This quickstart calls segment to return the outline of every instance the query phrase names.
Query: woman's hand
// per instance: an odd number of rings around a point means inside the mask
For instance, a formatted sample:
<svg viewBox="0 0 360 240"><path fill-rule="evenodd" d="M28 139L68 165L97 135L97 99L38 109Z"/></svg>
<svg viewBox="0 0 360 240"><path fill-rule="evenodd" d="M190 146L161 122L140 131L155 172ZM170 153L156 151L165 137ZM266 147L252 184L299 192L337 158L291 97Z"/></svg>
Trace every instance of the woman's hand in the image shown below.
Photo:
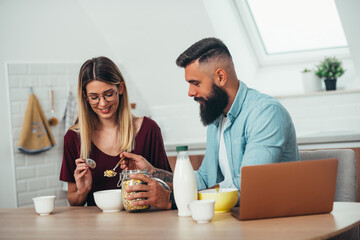
<svg viewBox="0 0 360 240"><path fill-rule="evenodd" d="M132 153L124 152L120 154L120 158L124 156L125 156L126 159L120 163L122 164L120 165L121 169L132 170L137 170L135 169L144 170L148 170L148 171L151 175L155 170L155 168L143 157L139 155L134 154Z"/></svg>
<svg viewBox="0 0 360 240"><path fill-rule="evenodd" d="M92 182L92 175L90 170L84 159L80 158L75 160L76 166L76 168L74 172L74 176L76 183L77 191L81 194L86 194L91 190Z"/></svg>

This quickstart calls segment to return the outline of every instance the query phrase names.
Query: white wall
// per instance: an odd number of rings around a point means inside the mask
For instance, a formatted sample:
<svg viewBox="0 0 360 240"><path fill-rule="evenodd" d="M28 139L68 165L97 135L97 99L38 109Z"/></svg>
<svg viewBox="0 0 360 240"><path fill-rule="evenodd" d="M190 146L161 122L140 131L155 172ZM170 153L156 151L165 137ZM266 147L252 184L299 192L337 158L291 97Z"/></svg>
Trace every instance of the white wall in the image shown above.
<svg viewBox="0 0 360 240"><path fill-rule="evenodd" d="M221 1L215 0L203 0L205 6L217 37L224 41L232 55L238 78L245 82L250 86L251 86L259 69L259 66L251 44L247 36L244 25L238 15L234 2L231 0L225 0Z"/></svg>
<svg viewBox="0 0 360 240"><path fill-rule="evenodd" d="M33 205L32 197L47 195L56 195L55 204L63 206L67 204L66 193L62 191L62 185L59 179L59 174L62 161L63 143L63 138L65 131L65 122L63 118L68 95L71 88L73 94L76 94L77 79L78 71L80 64L49 64L33 63L29 64L23 63L10 63L8 66L8 78L10 93L13 147L12 152L14 159L15 165L18 207ZM30 87L38 99L43 111L49 117L56 117L59 122L56 126L51 126L50 128L55 140L54 148L38 154L24 154L17 149L24 123L24 117L27 107L30 91ZM51 99L50 90L53 89L54 109L54 113L51 113Z"/></svg>
<svg viewBox="0 0 360 240"><path fill-rule="evenodd" d="M241 21L236 20L232 1L198 0L138 0L134 1L116 0L1 0L0 5L0 95L5 97L0 125L0 163L2 167L0 171L0 188L1 194L0 207L16 206L16 193L14 160L12 152L13 146L13 137L10 130L12 126L10 115L11 104L7 81L6 62L37 63L81 63L92 57L102 55L107 56L117 62L125 73L125 77L134 83L129 86L136 95L136 100L145 99L138 102L138 114L151 115L159 124L163 131L165 142L204 142L205 129L200 123L197 103L187 96L187 85L184 79L184 71L174 64L178 55L193 43L205 37L214 36L221 38L228 46L233 55L239 77L250 86L270 94L280 94L301 93L303 90L299 72L311 63L295 64L278 67L260 68ZM348 71L339 81L340 88L359 88L359 81L354 79L355 71L351 68L359 68L359 60L354 60L354 64L350 61L344 62ZM348 39L352 49L358 50L358 37ZM347 0L350 5L357 0ZM345 27L345 32L352 32ZM345 15L348 8L344 8ZM353 10L351 15L358 11Z"/></svg>
<svg viewBox="0 0 360 240"><path fill-rule="evenodd" d="M1 0L0 5L0 95L4 96L3 114L0 120L0 150L1 156L0 189L1 193L0 207L16 207L16 196L15 173L12 140L10 111L11 105L7 82L6 63L11 62L36 63L64 63L83 62L91 57L104 55L119 63L125 72L125 76L137 84L129 87L147 101L138 103L139 114L151 115L147 106L173 104L171 103L191 101L187 96L187 92L182 70L175 65L176 58L185 48L195 41L207 36L214 36L213 30L201 1L188 0L180 1L156 0L149 1L145 0L132 1L116 0L77 0L63 0L59 1L37 0Z"/></svg>
<svg viewBox="0 0 360 240"><path fill-rule="evenodd" d="M278 99L289 112L293 120L297 133L297 137L304 137L313 135L317 135L321 136L321 133L331 135L331 133L358 134L360 133L360 90L356 91L333 91L331 92L305 95L301 95L288 97L279 97Z"/></svg>
<svg viewBox="0 0 360 240"><path fill-rule="evenodd" d="M352 57L355 67L357 75L357 81L360 82L360 28L355 26L360 23L360 14L359 16L360 9L360 1L356 0L335 0L336 5L340 18L346 37L351 53Z"/></svg>
<svg viewBox="0 0 360 240"><path fill-rule="evenodd" d="M76 2L66 1L59 2L49 1L1 1L0 12L0 27L1 31L0 58L0 84L5 87L0 88L0 94L6 96L4 106L4 117L1 118L0 123L1 132L0 141L1 163L2 165L0 177L2 197L0 207L16 206L15 187L15 175L13 157L11 153L13 147L11 143L12 141L10 115L10 105L7 82L7 75L5 70L6 62L19 61L57 61L61 60L68 61L76 60L80 62L92 55L86 49L91 49L94 44L100 53L102 51L110 54L109 50L101 37L95 35L91 44L83 40L84 37L91 37L93 32L90 26L86 26L86 15L79 11ZM77 19L77 21L72 21L72 19Z"/></svg>
<svg viewBox="0 0 360 240"><path fill-rule="evenodd" d="M7 62L38 62L36 61L51 62L62 61L69 62L73 61L78 62L82 62L86 59L100 53L104 55L113 56L101 35L94 32L90 25L86 23L90 21L75 1L48 1L44 0L34 1L1 1L0 12L0 27L1 31L0 58L0 84L5 87L0 88L0 94L6 97L4 106L4 112L6 117L0 119L0 125L1 131L0 142L1 162L2 166L0 175L1 189L2 195L0 207L10 207L17 206L15 193L15 176L13 156L11 152L14 147L11 143L12 141L10 116L10 99L8 94L7 79L7 75L5 69ZM90 41L84 41L87 39L93 39Z"/></svg>
<svg viewBox="0 0 360 240"><path fill-rule="evenodd" d="M148 102L149 106L174 104L187 100L187 91L182 69L178 68L175 63L176 58L192 43L202 38L214 35L213 29L201 0L187 0L183 1L165 0L153 0L129 1L107 0L105 5L103 1L95 0L86 0L80 1L82 7L88 14L92 21L93 27L106 38L107 43L117 56L121 57L122 61L141 93Z"/></svg>

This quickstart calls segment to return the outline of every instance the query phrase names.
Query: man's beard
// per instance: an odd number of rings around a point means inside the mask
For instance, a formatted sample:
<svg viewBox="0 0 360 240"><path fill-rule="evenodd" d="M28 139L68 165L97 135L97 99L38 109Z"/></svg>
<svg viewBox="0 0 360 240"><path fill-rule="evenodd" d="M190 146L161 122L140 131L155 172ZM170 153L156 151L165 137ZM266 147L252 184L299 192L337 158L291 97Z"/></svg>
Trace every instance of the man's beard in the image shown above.
<svg viewBox="0 0 360 240"><path fill-rule="evenodd" d="M223 112L228 103L228 96L226 92L224 90L212 83L212 86L211 91L207 100L203 98L199 97L194 97L195 102L196 101L202 101L203 104L200 104L200 117L202 122L204 126L206 126L214 122Z"/></svg>

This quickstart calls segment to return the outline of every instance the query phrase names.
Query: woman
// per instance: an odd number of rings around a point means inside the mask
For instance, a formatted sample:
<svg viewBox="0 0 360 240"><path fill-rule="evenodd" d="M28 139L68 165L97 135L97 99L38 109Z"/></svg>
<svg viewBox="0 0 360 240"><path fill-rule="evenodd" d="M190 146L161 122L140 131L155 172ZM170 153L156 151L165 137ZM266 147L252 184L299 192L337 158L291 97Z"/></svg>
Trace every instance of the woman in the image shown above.
<svg viewBox="0 0 360 240"><path fill-rule="evenodd" d="M118 176L110 178L104 176L104 171L113 169L119 159L120 153L124 151L143 156L153 165L158 168L171 171L164 148L163 141L160 129L154 121L146 117L136 117L131 114L125 81L117 66L109 59L103 56L86 61L80 69L78 87L78 122L68 130L64 138L64 146L63 161L60 176L60 180L68 182L68 189L67 198L71 206L83 205L94 206L93 192L101 190L117 188ZM92 169L85 163L87 158L93 159L96 163L96 167ZM121 171L119 166L117 172Z"/></svg>

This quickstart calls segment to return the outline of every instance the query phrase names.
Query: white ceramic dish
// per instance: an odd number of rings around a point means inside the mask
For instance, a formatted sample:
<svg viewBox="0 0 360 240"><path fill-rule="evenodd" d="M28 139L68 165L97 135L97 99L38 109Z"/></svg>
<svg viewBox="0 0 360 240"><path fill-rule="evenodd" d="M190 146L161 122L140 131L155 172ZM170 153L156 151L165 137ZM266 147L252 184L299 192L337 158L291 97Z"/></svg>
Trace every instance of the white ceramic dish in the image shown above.
<svg viewBox="0 0 360 240"><path fill-rule="evenodd" d="M35 209L36 212L42 216L51 214L53 212L55 205L55 200L56 196L41 196L33 198Z"/></svg>
<svg viewBox="0 0 360 240"><path fill-rule="evenodd" d="M105 212L117 212L123 210L123 206L122 199L121 189L112 189L110 190L105 190L94 192L94 199L97 206Z"/></svg>
<svg viewBox="0 0 360 240"><path fill-rule="evenodd" d="M198 223L207 223L211 221L211 220L214 216L214 210L215 200L208 199L206 200L195 200L189 203L189 207L191 211L192 217Z"/></svg>

